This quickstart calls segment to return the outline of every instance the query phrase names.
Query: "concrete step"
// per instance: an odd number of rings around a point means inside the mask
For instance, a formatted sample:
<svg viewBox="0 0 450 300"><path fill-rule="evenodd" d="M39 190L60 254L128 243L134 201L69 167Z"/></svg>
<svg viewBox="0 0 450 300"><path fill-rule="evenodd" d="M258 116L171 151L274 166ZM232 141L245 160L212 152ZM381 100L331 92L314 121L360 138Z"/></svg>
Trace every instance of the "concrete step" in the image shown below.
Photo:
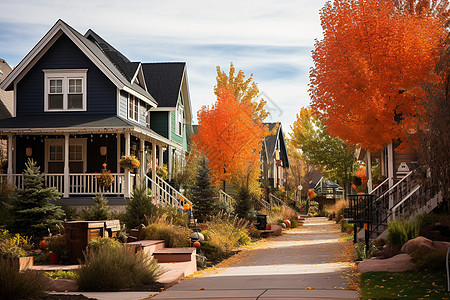
<svg viewBox="0 0 450 300"><path fill-rule="evenodd" d="M134 247L136 252L138 252L142 251L146 254L148 255L152 255L155 251L160 250L165 248L165 241L163 240L141 240L137 241L126 243L127 247L128 246Z"/></svg>
<svg viewBox="0 0 450 300"><path fill-rule="evenodd" d="M158 280L159 283L163 284L166 289L172 286L180 281L185 277L191 275L197 271L196 261L195 259L187 262L180 262L158 263L164 271L165 271Z"/></svg>
<svg viewBox="0 0 450 300"><path fill-rule="evenodd" d="M153 254L153 258L157 259L158 263L177 262L183 262L196 261L196 248L190 247L187 247L183 248L167 248L156 250Z"/></svg>

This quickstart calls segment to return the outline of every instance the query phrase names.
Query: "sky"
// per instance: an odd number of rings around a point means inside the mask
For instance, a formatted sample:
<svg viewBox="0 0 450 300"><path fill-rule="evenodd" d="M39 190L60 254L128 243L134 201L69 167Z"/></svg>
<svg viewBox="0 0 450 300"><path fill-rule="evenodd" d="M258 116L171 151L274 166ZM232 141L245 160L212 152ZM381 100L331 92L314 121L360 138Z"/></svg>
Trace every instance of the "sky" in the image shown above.
<svg viewBox="0 0 450 300"><path fill-rule="evenodd" d="M0 0L0 57L6 60L11 67L16 65L60 18L84 35L89 28L93 30L132 61L149 62L186 62L193 115L203 106L213 104L215 100L214 89L217 65L223 70L228 70L231 61L248 76L252 73L262 95L268 102L269 118L265 121L272 122L281 121L284 132L288 131L301 107L308 105L310 101L308 93L309 72L313 64L311 56L315 41L322 38L319 14L326 0L261 0L257 1L241 0L220 1L210 0L166 0L162 1L146 0L125 1L105 0L82 0L72 1L50 0Z"/></svg>

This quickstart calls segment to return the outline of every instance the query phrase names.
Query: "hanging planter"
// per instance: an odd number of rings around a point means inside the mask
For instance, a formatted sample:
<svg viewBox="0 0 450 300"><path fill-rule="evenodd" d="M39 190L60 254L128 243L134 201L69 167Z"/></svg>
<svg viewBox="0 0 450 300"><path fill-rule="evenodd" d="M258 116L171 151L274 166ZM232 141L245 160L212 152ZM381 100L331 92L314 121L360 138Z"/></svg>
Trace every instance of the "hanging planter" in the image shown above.
<svg viewBox="0 0 450 300"><path fill-rule="evenodd" d="M122 156L120 160L120 166L123 168L134 169L139 167L140 165L140 161L133 155L129 155L131 156Z"/></svg>
<svg viewBox="0 0 450 300"><path fill-rule="evenodd" d="M114 178L110 171L106 171L99 175L97 175L97 182L100 187L109 188L114 181Z"/></svg>

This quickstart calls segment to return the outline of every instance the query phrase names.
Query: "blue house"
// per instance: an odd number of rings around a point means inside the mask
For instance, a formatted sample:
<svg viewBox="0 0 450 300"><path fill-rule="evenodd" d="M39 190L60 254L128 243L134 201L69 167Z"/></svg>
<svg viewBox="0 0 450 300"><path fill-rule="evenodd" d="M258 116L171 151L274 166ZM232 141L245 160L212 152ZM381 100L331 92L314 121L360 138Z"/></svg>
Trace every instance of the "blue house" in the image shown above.
<svg viewBox="0 0 450 300"><path fill-rule="evenodd" d="M113 184L102 191L106 195L128 198L135 183L150 182L154 188L153 197L166 201L179 201L181 197L152 172L151 178L144 180L150 168L154 170L166 163L172 172L176 160L182 160L186 153L186 128L190 126L192 117L185 63L165 63L149 64L131 61L90 29L83 35L59 19L56 23L1 83L0 88L6 91L14 91L14 104L11 118L0 120L0 136L8 145L8 159L7 172L0 177L20 187L22 183L22 173L27 158L33 158L45 174L45 185L58 188L65 198L81 196L91 196L101 191L97 183L98 174L106 163L114 178ZM135 155L141 162L139 169L122 168L119 161L122 155Z"/></svg>

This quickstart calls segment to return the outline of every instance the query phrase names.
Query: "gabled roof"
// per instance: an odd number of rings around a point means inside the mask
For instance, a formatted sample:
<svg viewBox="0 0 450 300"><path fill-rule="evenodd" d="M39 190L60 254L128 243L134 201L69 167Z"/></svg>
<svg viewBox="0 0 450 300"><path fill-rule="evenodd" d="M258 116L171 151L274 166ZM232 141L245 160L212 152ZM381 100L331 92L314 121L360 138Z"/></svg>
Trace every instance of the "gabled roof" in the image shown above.
<svg viewBox="0 0 450 300"><path fill-rule="evenodd" d="M266 156L268 160L274 160L277 142L278 140L280 144L280 159L282 160L285 167L289 168L289 160L286 146L282 129L281 123L263 123L268 126L269 131L272 131L277 126L276 132L265 137L264 141L265 145Z"/></svg>
<svg viewBox="0 0 450 300"><path fill-rule="evenodd" d="M186 63L182 62L174 62L172 63L143 63L142 66L146 85L149 91L157 101L159 107L176 107L178 100L178 96L180 92L182 82L184 75Z"/></svg>
<svg viewBox="0 0 450 300"><path fill-rule="evenodd" d="M139 67L140 63L132 63L123 55L107 43L91 30L84 36L60 19L55 24L25 57L3 82L0 84L0 88L7 90L12 90L14 81L22 76L27 72L28 68L36 63L39 59L58 38L62 34L67 35L82 52L115 84L119 89L124 90L134 95L153 106L157 105L155 99L143 88L132 81L130 74L134 75Z"/></svg>

